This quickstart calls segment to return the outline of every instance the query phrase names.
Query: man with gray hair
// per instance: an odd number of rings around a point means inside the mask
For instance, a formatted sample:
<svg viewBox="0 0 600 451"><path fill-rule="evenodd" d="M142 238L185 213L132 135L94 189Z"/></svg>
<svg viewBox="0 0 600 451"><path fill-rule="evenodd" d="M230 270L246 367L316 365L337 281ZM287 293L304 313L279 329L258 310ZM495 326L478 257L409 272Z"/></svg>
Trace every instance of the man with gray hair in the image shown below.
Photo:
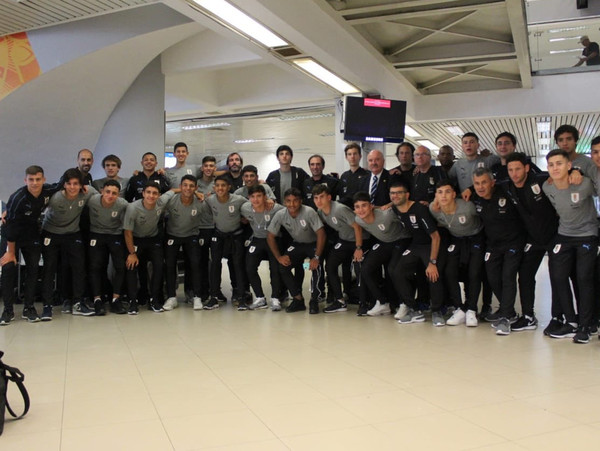
<svg viewBox="0 0 600 451"><path fill-rule="evenodd" d="M436 186L437 182L446 177L438 166L432 166L431 161L431 150L425 146L418 146L413 154L416 167L411 178L410 189L410 200L426 205L426 206L435 199Z"/></svg>

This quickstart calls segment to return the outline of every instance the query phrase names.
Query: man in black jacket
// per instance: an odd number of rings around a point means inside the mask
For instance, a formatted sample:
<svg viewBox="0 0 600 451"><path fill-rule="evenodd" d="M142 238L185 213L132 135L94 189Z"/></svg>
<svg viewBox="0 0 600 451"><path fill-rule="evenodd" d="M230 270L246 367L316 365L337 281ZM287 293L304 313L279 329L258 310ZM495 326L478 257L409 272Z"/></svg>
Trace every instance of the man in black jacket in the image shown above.
<svg viewBox="0 0 600 451"><path fill-rule="evenodd" d="M271 172L267 177L266 182L272 189L276 197L278 203L283 204L283 193L290 188L296 188L302 191L304 181L309 178L308 174L302 169L291 165L293 157L293 151L288 145L280 145L276 151L276 155L280 165L280 169Z"/></svg>

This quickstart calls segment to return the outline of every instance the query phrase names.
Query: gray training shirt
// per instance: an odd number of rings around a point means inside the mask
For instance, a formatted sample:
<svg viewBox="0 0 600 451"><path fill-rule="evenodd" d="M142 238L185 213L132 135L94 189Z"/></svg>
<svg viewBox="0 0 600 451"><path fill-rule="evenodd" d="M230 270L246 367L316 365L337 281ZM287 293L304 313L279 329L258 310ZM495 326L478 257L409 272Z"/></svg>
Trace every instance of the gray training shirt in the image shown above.
<svg viewBox="0 0 600 451"><path fill-rule="evenodd" d="M441 211L434 211L431 203L429 209L431 214L436 220L439 226L446 228L453 237L463 237L472 236L480 232L483 227L480 216L477 213L475 206L472 202L467 202L461 199L456 199L456 210L454 214L446 214Z"/></svg>
<svg viewBox="0 0 600 451"><path fill-rule="evenodd" d="M292 237L293 241L300 243L315 243L317 239L316 231L323 228L323 224L315 210L309 207L302 205L297 216L293 219L286 208L275 214L268 228L268 232L278 235L282 226L284 227Z"/></svg>
<svg viewBox="0 0 600 451"><path fill-rule="evenodd" d="M241 213L249 222L253 231L253 235L255 238L266 239L268 234L267 230L275 214L279 211L286 208L279 204L275 204L271 210L266 210L263 212L255 212L250 202L249 202L241 206Z"/></svg>
<svg viewBox="0 0 600 451"><path fill-rule="evenodd" d="M248 188L244 185L236 190L233 194L239 195L247 199L249 198L248 192ZM265 188L266 194L266 196L270 199L276 201L276 198L270 186L266 184L260 184Z"/></svg>
<svg viewBox="0 0 600 451"><path fill-rule="evenodd" d="M120 194L119 192L120 197L124 198L125 192L130 178L117 177L116 181L120 184ZM92 181L92 186L100 192L103 188L105 183L110 180L108 177L106 177Z"/></svg>
<svg viewBox="0 0 600 451"><path fill-rule="evenodd" d="M87 193L79 193L75 199L70 200L65 197L64 191L60 191L56 193L51 197L45 213L43 224L43 229L48 232L63 235L79 232L79 227L80 217L84 207L92 195L99 193L91 186L87 186Z"/></svg>
<svg viewBox="0 0 600 451"><path fill-rule="evenodd" d="M129 204L124 198L117 198L114 204L110 207L104 207L101 202L102 196L99 194L95 194L89 199L88 204L90 219L90 231L94 233L113 235L120 235L123 230L123 223L125 212Z"/></svg>
<svg viewBox="0 0 600 451"><path fill-rule="evenodd" d="M459 188L461 192L473 185L473 173L476 169L481 167L490 169L495 164L501 161L497 155L491 155L487 157L478 156L473 160L468 160L465 158L457 159L448 174L450 179L457 180Z"/></svg>
<svg viewBox="0 0 600 451"><path fill-rule="evenodd" d="M151 210L147 209L143 206L143 198L128 204L124 220L124 230L129 230L133 232L133 236L139 238L157 237L159 231L158 224L164 211L164 208L168 202L174 195L174 191L166 191L157 201L155 208Z"/></svg>
<svg viewBox="0 0 600 451"><path fill-rule="evenodd" d="M201 220L202 203L194 195L190 205L183 205L180 194L176 194L168 203L164 209L168 217L166 229L168 235L180 238L184 238L192 236L197 236L199 232Z"/></svg>
<svg viewBox="0 0 600 451"><path fill-rule="evenodd" d="M367 223L357 216L355 216L355 220L363 229L367 231L378 240L385 243L391 243L401 239L411 238L412 236L410 231L406 230L392 209L385 210L375 209L373 212L375 217L373 223Z"/></svg>
<svg viewBox="0 0 600 451"><path fill-rule="evenodd" d="M167 168L165 171L165 176L169 181L171 187L179 187L181 183L181 178L186 175L191 175L196 177L199 169L197 165L193 164L187 164L179 168L174 167L172 168Z"/></svg>
<svg viewBox="0 0 600 451"><path fill-rule="evenodd" d="M345 205L335 201L331 201L331 209L329 215L326 215L322 210L318 210L318 214L322 221L337 232L339 237L341 240L355 242L355 232L352 226L355 222L355 214L350 208ZM363 238L369 233L365 232L364 231Z"/></svg>
<svg viewBox="0 0 600 451"><path fill-rule="evenodd" d="M572 237L598 236L598 222L596 218L597 213L593 202L594 189L590 180L586 176L580 185L570 185L565 189L558 189L555 184L551 185L545 182L542 189L547 196L557 212L559 216L559 224L558 233L565 236Z"/></svg>
<svg viewBox="0 0 600 451"><path fill-rule="evenodd" d="M229 194L229 198L226 202L222 203L219 201L216 195L212 195L206 198L205 201L211 209L213 219L215 224L215 228L220 232L225 233L230 233L238 230L241 226L240 222L241 218L241 213L240 209L243 204L248 202L248 200L241 196L234 194Z"/></svg>

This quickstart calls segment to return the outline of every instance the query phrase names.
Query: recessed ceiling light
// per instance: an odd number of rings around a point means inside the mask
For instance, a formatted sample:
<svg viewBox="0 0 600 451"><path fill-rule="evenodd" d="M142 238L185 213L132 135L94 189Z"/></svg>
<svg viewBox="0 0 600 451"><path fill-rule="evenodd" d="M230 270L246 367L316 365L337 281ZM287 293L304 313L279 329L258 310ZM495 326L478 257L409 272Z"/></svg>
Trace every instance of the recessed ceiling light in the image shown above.
<svg viewBox="0 0 600 451"><path fill-rule="evenodd" d="M417 137L421 136L420 133L415 130L411 127L407 125L405 125L404 131L406 136L413 137Z"/></svg>
<svg viewBox="0 0 600 451"><path fill-rule="evenodd" d="M417 142L422 145L429 148L431 150L439 150L439 147L432 142L428 140L418 140Z"/></svg>
<svg viewBox="0 0 600 451"><path fill-rule="evenodd" d="M223 0L191 0L208 11L212 13L242 33L258 41L267 47L272 48L281 47L289 44L267 28L231 4Z"/></svg>
<svg viewBox="0 0 600 451"><path fill-rule="evenodd" d="M297 115L291 116L279 116L278 119L282 121L292 121L299 120L314 119L321 118L332 117L335 115L332 113L316 113L314 114Z"/></svg>
<svg viewBox="0 0 600 451"><path fill-rule="evenodd" d="M276 139L272 137L273 138L268 138L250 139L246 139L234 140L234 143L239 144L245 144L252 143L263 142L268 141Z"/></svg>
<svg viewBox="0 0 600 451"><path fill-rule="evenodd" d="M291 61L296 65L303 70L312 75L319 80L330 86L343 94L348 94L360 92L360 90L345 81L315 61L310 58L299 58Z"/></svg>
<svg viewBox="0 0 600 451"><path fill-rule="evenodd" d="M449 126L445 128L452 134L456 136L462 136L464 135L464 131L458 126Z"/></svg>
<svg viewBox="0 0 600 451"><path fill-rule="evenodd" d="M194 124L182 126L182 130L190 130L203 129L214 128L230 126L232 124L225 122L219 122L217 123L204 123Z"/></svg>

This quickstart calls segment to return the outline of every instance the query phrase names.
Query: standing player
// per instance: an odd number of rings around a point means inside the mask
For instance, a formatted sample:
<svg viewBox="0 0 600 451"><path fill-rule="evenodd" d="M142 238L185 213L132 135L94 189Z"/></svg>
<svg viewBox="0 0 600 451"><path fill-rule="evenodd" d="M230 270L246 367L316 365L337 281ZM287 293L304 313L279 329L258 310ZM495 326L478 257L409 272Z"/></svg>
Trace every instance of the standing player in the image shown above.
<svg viewBox="0 0 600 451"><path fill-rule="evenodd" d="M103 158L102 165L106 173L106 177L92 181L92 185L99 193L103 188L105 183L109 180L114 180L118 182L120 187L120 197L124 197L129 180L128 178L123 178L118 175L122 164L121 160L118 156L110 154Z"/></svg>
<svg viewBox="0 0 600 451"><path fill-rule="evenodd" d="M353 207L353 195L358 192L362 183L363 178L370 175L368 171L360 166L362 155L361 148L358 143L349 143L344 150L346 160L350 166L349 170L345 171L340 177L340 186L339 201L352 209Z"/></svg>
<svg viewBox="0 0 600 451"><path fill-rule="evenodd" d="M293 151L288 145L281 145L276 149L276 154L280 167L279 169L271 172L267 177L266 182L272 189L276 197L278 203L283 204L284 198L284 193L290 188L302 189L304 181L310 176L302 169L291 165L293 157Z"/></svg>

